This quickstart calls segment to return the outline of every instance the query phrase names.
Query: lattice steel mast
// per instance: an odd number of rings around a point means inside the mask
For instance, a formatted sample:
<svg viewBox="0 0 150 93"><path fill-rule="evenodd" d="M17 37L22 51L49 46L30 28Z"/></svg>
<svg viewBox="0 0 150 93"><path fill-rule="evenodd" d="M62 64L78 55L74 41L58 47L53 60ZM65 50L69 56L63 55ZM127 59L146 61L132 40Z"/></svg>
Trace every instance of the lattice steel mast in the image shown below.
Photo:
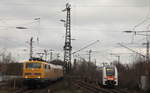
<svg viewBox="0 0 150 93"><path fill-rule="evenodd" d="M66 26L65 24L66 30L65 39L64 52L64 56L65 68L66 72L69 72L71 69L71 53L72 49L71 42L71 16L70 12L71 8L70 9L71 6L68 2L66 5L66 9L62 11L67 11L66 22Z"/></svg>

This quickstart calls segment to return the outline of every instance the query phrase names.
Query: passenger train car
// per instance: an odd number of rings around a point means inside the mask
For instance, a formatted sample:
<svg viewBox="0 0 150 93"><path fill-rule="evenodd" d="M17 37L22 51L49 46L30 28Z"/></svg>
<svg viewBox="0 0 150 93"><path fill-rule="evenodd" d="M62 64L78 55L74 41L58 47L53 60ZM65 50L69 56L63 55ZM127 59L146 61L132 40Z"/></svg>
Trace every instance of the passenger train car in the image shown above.
<svg viewBox="0 0 150 93"><path fill-rule="evenodd" d="M23 63L23 72L24 84L27 86L35 86L44 85L49 83L63 78L63 70L62 66L54 65L47 62L43 60L36 58L32 58L34 59L30 59L30 60Z"/></svg>
<svg viewBox="0 0 150 93"><path fill-rule="evenodd" d="M99 69L98 70L99 74L98 72L99 75L97 79L97 80L99 84L104 86L107 87L114 87L118 86L118 72L116 67L111 65L102 67Z"/></svg>

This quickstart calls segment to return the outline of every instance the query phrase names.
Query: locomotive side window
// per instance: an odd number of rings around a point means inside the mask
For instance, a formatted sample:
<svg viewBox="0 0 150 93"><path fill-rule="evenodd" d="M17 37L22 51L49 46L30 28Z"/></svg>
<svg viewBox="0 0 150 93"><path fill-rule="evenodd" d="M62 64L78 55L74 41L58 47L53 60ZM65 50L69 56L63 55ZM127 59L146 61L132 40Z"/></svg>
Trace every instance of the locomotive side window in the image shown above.
<svg viewBox="0 0 150 93"><path fill-rule="evenodd" d="M39 63L26 63L26 68L41 68L41 64Z"/></svg>
<svg viewBox="0 0 150 93"><path fill-rule="evenodd" d="M115 75L115 69L113 68L108 67L107 69L106 67L106 74L107 76L111 76Z"/></svg>

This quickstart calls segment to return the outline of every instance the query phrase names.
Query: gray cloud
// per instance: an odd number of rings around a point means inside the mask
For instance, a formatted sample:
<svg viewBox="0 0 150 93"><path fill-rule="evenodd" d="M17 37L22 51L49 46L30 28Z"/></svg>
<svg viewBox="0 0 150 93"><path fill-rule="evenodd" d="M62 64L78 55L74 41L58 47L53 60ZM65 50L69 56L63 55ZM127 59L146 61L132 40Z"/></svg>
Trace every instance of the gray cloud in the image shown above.
<svg viewBox="0 0 150 93"><path fill-rule="evenodd" d="M95 46L88 48L90 49L99 50L103 50L114 47L116 43L121 42L131 42L131 35L124 34L122 31L132 29L134 25L140 22L144 19L148 12L149 0L69 0L72 4L72 11L71 9L72 17L72 38L76 38L76 40L72 42L73 50L76 50L91 42L92 41L99 40L101 41L100 45ZM0 29L4 29L0 31L0 39L1 47L5 47L4 46L13 50L12 48L18 49L23 47L27 47L25 45L25 41L29 40L30 36L34 36L36 42L37 33L40 38L40 47L45 48L50 48L54 49L58 51L63 51L64 39L65 27L64 29L63 24L58 20L64 19L66 13L61 12L65 7L66 0L32 0L0 0L0 10L1 14L0 19ZM39 28L38 22L34 22L34 18L38 18L36 17L41 17L40 32L38 32ZM24 26L29 28L27 30L23 30L15 29L16 26ZM104 61L107 59L102 59L98 57L100 54L95 57L99 60ZM1 27L5 25L7 27Z"/></svg>

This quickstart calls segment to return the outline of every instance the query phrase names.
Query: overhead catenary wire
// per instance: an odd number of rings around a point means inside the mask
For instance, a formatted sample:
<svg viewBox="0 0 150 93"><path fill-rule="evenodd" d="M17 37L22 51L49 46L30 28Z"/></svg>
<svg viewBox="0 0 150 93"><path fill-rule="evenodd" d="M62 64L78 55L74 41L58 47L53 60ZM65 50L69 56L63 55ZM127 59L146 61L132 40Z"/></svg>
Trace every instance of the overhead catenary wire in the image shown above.
<svg viewBox="0 0 150 93"><path fill-rule="evenodd" d="M91 43L80 49L72 53L73 54L78 53L76 52L80 52L80 51L85 49L98 42L99 42L99 40L95 40L97 41Z"/></svg>
<svg viewBox="0 0 150 93"><path fill-rule="evenodd" d="M133 52L142 56L142 57L146 57L146 56L132 49L131 49L124 45L120 43L117 44Z"/></svg>
<svg viewBox="0 0 150 93"><path fill-rule="evenodd" d="M150 18L150 0L148 0L148 11L146 15L142 21L136 24L133 28L134 32L135 30L135 29L143 24L147 21L150 20L149 16Z"/></svg>

